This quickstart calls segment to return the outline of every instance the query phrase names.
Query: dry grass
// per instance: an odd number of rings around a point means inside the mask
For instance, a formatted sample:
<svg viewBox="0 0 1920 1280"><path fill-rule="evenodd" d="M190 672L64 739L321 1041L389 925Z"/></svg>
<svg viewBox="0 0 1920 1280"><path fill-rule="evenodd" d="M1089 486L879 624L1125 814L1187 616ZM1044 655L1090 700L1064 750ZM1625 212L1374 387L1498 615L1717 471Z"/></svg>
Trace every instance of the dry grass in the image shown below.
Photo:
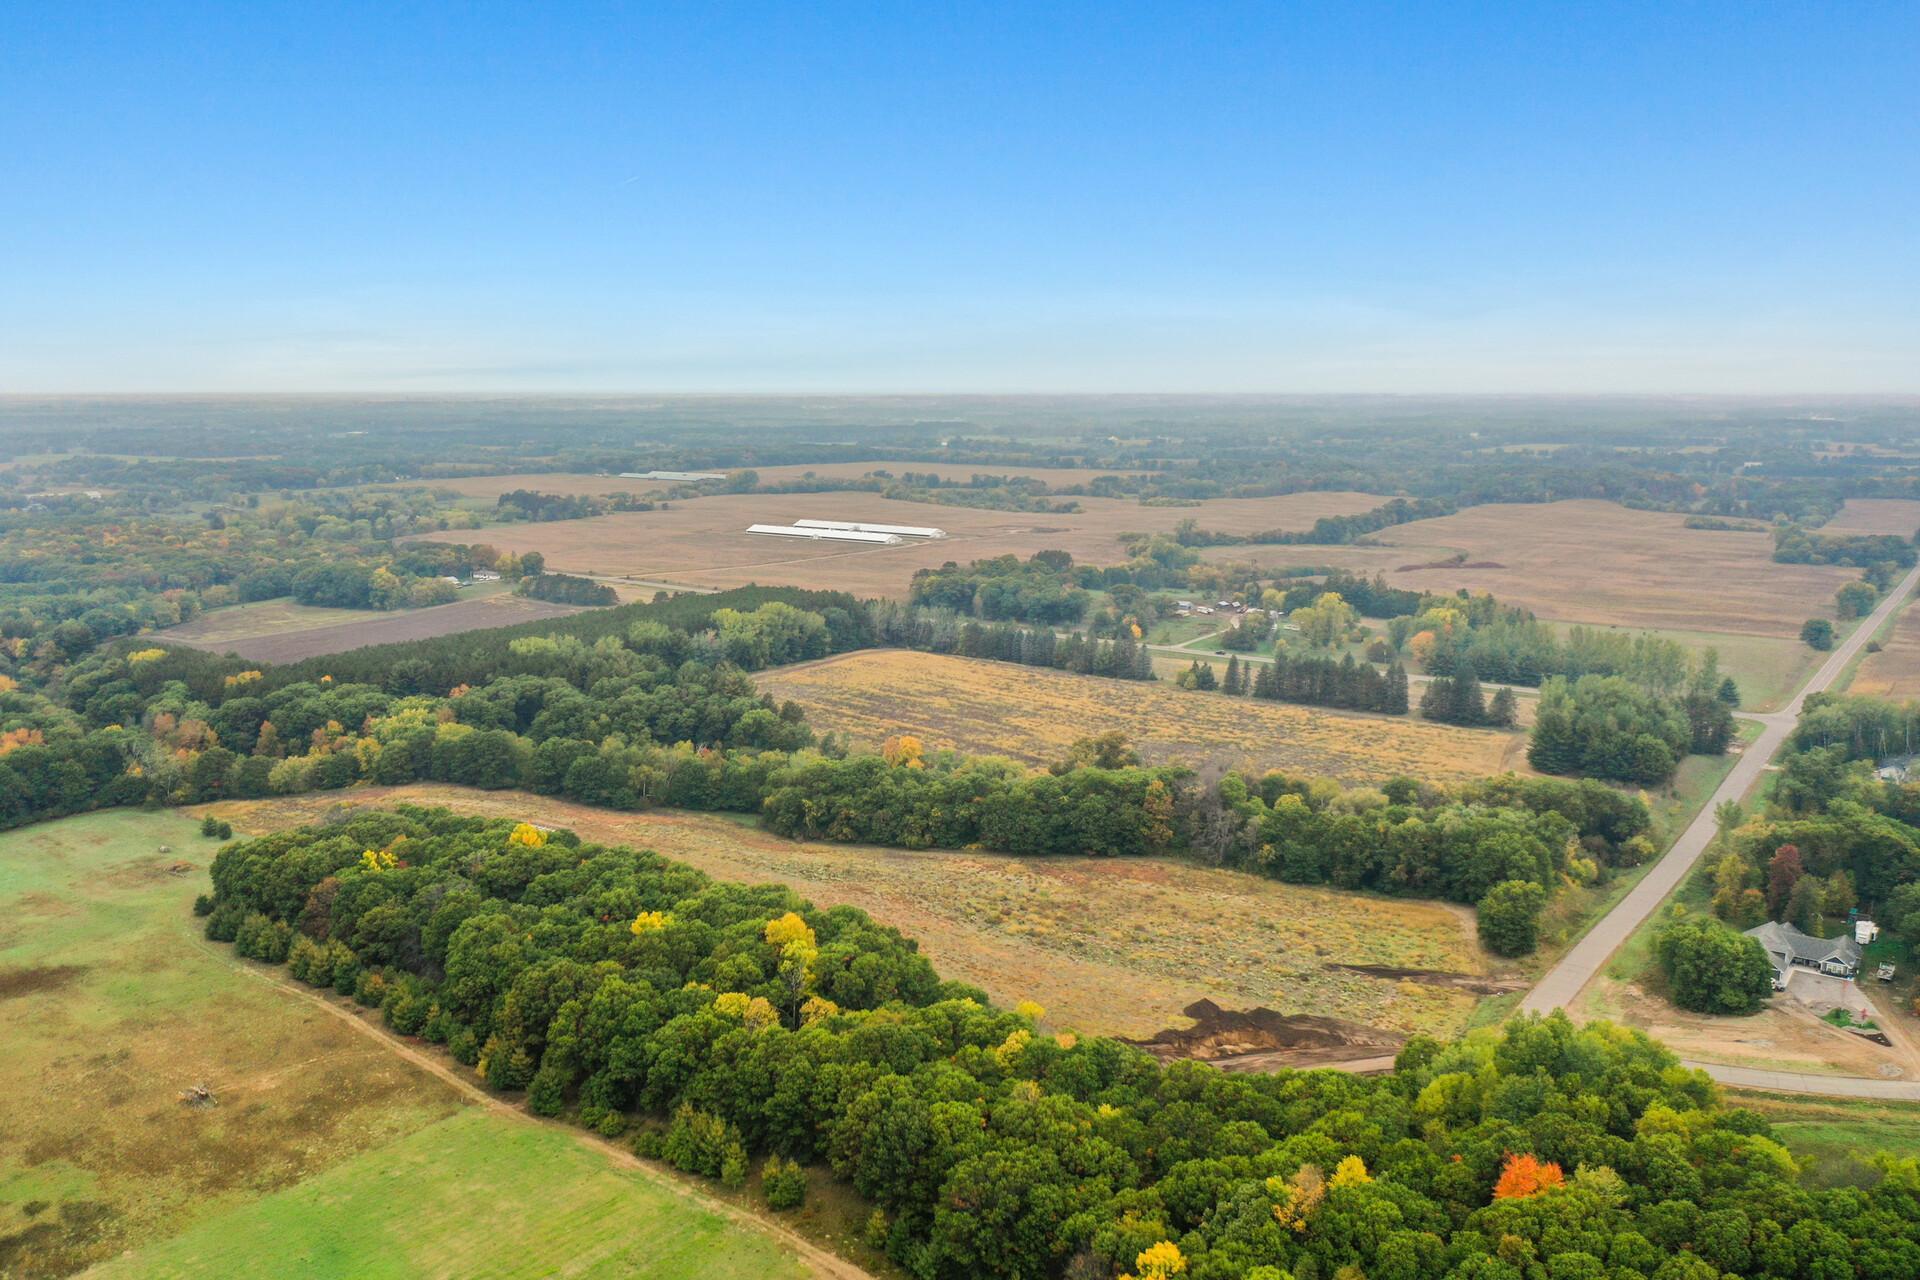
<svg viewBox="0 0 1920 1280"><path fill-rule="evenodd" d="M0 1276L60 1276L282 1187L446 1117L459 1107L454 1092L323 1013L301 1006L235 968L226 952L203 943L190 907L216 846L181 814L118 810L39 825L0 837L0 1045L0 1094L11 1101L0 1112ZM179 1091L198 1082L211 1085L219 1105L207 1111L181 1105ZM169 872L182 859L192 874Z"/></svg>
<svg viewBox="0 0 1920 1280"><path fill-rule="evenodd" d="M764 484L783 484L805 479L856 480L882 470L897 478L907 472L963 482L979 474L1037 479L1055 489L1086 484L1099 477L1140 474L1136 472L1078 468L1021 467L891 460L780 465L751 468ZM621 493L641 494L667 492L675 483L605 475L542 472L408 480L375 487L384 488L428 488L491 500L516 489L563 495L603 496ZM725 468L729 473L747 468Z"/></svg>
<svg viewBox="0 0 1920 1280"><path fill-rule="evenodd" d="M1866 654L1860 662L1848 686L1848 692L1902 700L1920 698L1920 610L1909 600L1901 609L1883 640L1881 652Z"/></svg>
<svg viewBox="0 0 1920 1280"><path fill-rule="evenodd" d="M1149 507L1120 499L1078 498L1085 510L1074 514L1035 514L896 501L844 493L715 496L674 504L668 510L619 513L590 519L488 528L484 540L506 551L542 551L550 569L720 587L759 583L845 590L866 596L904 597L915 569L1012 553L1022 556L1047 548L1065 549L1085 563L1114 563L1126 559L1117 535L1132 531L1171 531L1182 519L1195 518L1206 527L1246 533L1272 528L1307 528L1320 517L1368 510L1383 500L1360 493L1305 493L1272 498L1212 500L1196 508ZM889 546L809 542L746 534L749 523L785 524L800 518L860 519L878 523L942 527L951 537ZM451 531L426 536L443 541L473 541L474 531Z"/></svg>
<svg viewBox="0 0 1920 1280"><path fill-rule="evenodd" d="M1834 615L1834 591L1859 573L1837 566L1774 564L1771 538L1751 533L1687 530L1680 514L1636 511L1605 501L1580 500L1545 504L1487 505L1382 531L1363 545L1339 547L1222 547L1205 553L1212 559L1249 559L1266 566L1329 564L1385 575L1393 586L1431 591L1484 590L1549 619L1655 629L1688 630L1794 637L1807 617ZM1459 555L1478 568L1441 565Z"/></svg>
<svg viewBox="0 0 1920 1280"><path fill-rule="evenodd" d="M1327 1014L1402 1032L1450 1033L1461 1028L1476 998L1457 990L1325 969L1324 963L1372 964L1484 974L1488 967L1465 909L1298 886L1161 859L1016 858L973 852L915 852L784 840L720 816L668 811L629 815L529 794L421 784L211 806L251 834L317 820L339 809L407 801L570 828L589 839L653 849L727 880L786 883L819 905L852 904L913 937L944 976L981 986L1000 1003L1032 998L1049 1009L1048 1023L1089 1033L1139 1036L1186 1023L1179 1010L1204 996L1231 1008L1265 1005L1282 1011Z"/></svg>
<svg viewBox="0 0 1920 1280"><path fill-rule="evenodd" d="M1889 534L1911 539L1920 528L1920 500L1850 498L1845 502L1841 513L1816 532L1838 534Z"/></svg>
<svg viewBox="0 0 1920 1280"><path fill-rule="evenodd" d="M1511 769L1523 770L1524 738L1519 734L1455 728L1408 718L1356 714L1179 690L1167 682L1120 681L1003 663L894 650L864 651L767 673L758 685L777 699L799 701L816 728L845 734L870 747L899 732L918 735L929 748L953 748L967 753L1004 755L1038 765L1059 759L1076 739L1118 728L1153 762L1207 763L1312 773L1359 784L1403 773L1437 781L1477 778Z"/></svg>

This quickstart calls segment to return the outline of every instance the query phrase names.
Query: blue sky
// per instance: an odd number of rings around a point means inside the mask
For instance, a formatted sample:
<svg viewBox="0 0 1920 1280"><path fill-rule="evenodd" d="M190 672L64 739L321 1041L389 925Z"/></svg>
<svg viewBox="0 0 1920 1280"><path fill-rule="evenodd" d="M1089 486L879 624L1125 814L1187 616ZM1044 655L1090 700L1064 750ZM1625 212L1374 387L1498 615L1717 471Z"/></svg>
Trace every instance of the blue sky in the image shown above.
<svg viewBox="0 0 1920 1280"><path fill-rule="evenodd" d="M0 5L0 391L274 390L995 391L1920 391L1920 4L982 6L900 5L58 5Z"/></svg>

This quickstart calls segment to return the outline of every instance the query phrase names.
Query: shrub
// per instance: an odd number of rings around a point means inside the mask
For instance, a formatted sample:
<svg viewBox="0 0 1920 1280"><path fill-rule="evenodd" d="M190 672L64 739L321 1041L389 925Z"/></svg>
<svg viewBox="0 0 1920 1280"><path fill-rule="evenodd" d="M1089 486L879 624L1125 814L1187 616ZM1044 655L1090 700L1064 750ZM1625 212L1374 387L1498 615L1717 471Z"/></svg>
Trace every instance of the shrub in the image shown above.
<svg viewBox="0 0 1920 1280"><path fill-rule="evenodd" d="M799 1208L804 1204L807 1187L806 1169L796 1161L787 1161L776 1155L771 1155L765 1163L762 1172L762 1191L769 1208L778 1211Z"/></svg>
<svg viewBox="0 0 1920 1280"><path fill-rule="evenodd" d="M1546 902L1546 892L1538 883L1521 880L1507 880L1493 886L1478 904L1478 930L1480 941L1496 954L1508 957L1530 954L1537 948L1539 916Z"/></svg>

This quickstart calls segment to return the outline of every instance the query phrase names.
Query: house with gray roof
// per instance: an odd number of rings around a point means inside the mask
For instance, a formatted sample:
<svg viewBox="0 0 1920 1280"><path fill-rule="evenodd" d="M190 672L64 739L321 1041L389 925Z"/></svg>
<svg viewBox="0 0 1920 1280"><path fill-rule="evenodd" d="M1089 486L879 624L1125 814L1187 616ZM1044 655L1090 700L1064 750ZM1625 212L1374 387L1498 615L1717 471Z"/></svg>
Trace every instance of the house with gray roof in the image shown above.
<svg viewBox="0 0 1920 1280"><path fill-rule="evenodd" d="M1787 923L1770 921L1746 931L1746 935L1758 939L1776 968L1776 988L1783 988L1793 967L1806 967L1825 974L1848 978L1855 976L1862 960L1862 948L1851 935L1825 939L1814 937Z"/></svg>

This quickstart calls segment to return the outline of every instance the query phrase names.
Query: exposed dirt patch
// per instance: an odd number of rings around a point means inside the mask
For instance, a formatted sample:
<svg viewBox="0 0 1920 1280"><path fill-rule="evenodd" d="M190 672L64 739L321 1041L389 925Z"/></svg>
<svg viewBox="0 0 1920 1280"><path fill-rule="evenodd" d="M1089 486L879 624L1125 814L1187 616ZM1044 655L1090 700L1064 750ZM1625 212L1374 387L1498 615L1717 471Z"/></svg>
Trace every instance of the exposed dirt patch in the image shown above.
<svg viewBox="0 0 1920 1280"><path fill-rule="evenodd" d="M1524 981L1485 977L1446 971L1376 965L1333 963L1326 968L1387 980L1405 980L1483 995L1498 995L1526 989L1528 984Z"/></svg>
<svg viewBox="0 0 1920 1280"><path fill-rule="evenodd" d="M35 993L56 990L72 983L89 970L89 965L56 965L0 970L0 1000L16 998Z"/></svg>
<svg viewBox="0 0 1920 1280"><path fill-rule="evenodd" d="M1404 1035L1336 1018L1306 1014L1283 1014L1266 1007L1230 1011L1205 998L1182 1010L1195 1024L1185 1029L1169 1028L1148 1039L1131 1042L1163 1061L1190 1059L1208 1062L1227 1070L1266 1070L1289 1066L1308 1066L1391 1055L1406 1041Z"/></svg>

